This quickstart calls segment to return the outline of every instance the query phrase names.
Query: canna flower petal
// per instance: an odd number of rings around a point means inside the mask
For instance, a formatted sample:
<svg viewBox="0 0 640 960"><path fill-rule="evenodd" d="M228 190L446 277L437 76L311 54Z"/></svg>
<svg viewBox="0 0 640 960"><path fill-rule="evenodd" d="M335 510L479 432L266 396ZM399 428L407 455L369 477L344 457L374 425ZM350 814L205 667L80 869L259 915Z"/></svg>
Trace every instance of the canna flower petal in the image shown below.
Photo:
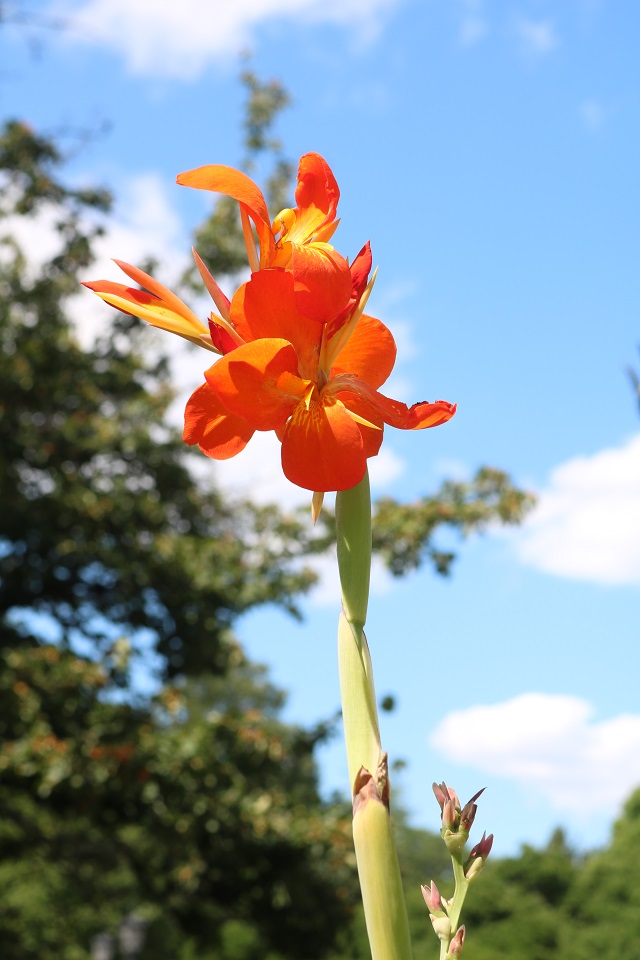
<svg viewBox="0 0 640 960"><path fill-rule="evenodd" d="M160 297L143 290L104 280L105 281L84 282L83 285L95 292L102 300L127 314L139 317L152 325L181 336L208 349L213 349L208 339L208 331L198 318L182 301L161 285L153 281L154 288L163 292ZM148 281L154 279L139 271Z"/></svg>
<svg viewBox="0 0 640 960"><path fill-rule="evenodd" d="M315 385L310 381L303 380L297 375L298 359L293 345L282 339L262 339L239 347L219 360L204 374L207 382L222 406L231 413L246 420L255 430L273 430L283 427L296 406L305 395L310 386L315 390Z"/></svg>
<svg viewBox="0 0 640 960"><path fill-rule="evenodd" d="M337 224L336 215L340 192L332 170L323 158L318 153L308 153L301 157L298 170L298 179L295 196L297 206L293 212L295 219L287 232L287 239L299 243L303 243L316 236L319 231L323 231L321 240L328 240L327 232L330 228L332 234Z"/></svg>
<svg viewBox="0 0 640 960"><path fill-rule="evenodd" d="M264 194L246 174L224 165L205 165L177 175L177 184L222 193L238 201L242 209L253 221L260 245L259 269L274 266L290 268L293 248L328 242L337 226L336 213L340 193L334 175L325 160L316 153L309 153L302 157L299 164L296 192L296 208L281 211L275 219L272 227Z"/></svg>
<svg viewBox="0 0 640 960"><path fill-rule="evenodd" d="M332 379L325 389L341 399L349 406L349 398L358 397L361 402L361 409L368 411L370 420L374 423L378 420L399 429L416 430L437 426L446 422L453 417L456 411L456 405L440 400L433 403L420 402L409 407L403 403L387 397L377 391L365 382L346 373Z"/></svg>
<svg viewBox="0 0 640 960"><path fill-rule="evenodd" d="M307 408L304 402L297 405L285 428L282 438L282 465L284 473L293 483L315 492L349 489L361 481L366 469L366 456L361 431L343 404L331 397L320 402L313 399Z"/></svg>
<svg viewBox="0 0 640 960"><path fill-rule="evenodd" d="M396 358L396 346L392 334L381 321L364 313L360 318L350 338L339 352L331 370L332 378L341 374L354 374L375 388L379 387L390 377Z"/></svg>
<svg viewBox="0 0 640 960"><path fill-rule="evenodd" d="M373 417L370 406L360 398L355 396L350 396L347 405L348 411L355 419L363 440L365 455L367 459L378 454L383 440L384 432L384 423L381 417Z"/></svg>
<svg viewBox="0 0 640 960"><path fill-rule="evenodd" d="M313 322L306 322L299 312L292 275L284 270L272 269L254 273L249 281L240 288L233 298L230 309L231 321L240 336L246 341L275 338L284 339L293 345L298 356L299 374L311 380L316 375L322 331L322 326Z"/></svg>
<svg viewBox="0 0 640 960"><path fill-rule="evenodd" d="M185 410L185 424L183 434L184 441L190 445L198 444L203 453L214 459L222 460L231 458L244 449L254 432L253 428L243 419L228 412L221 404L207 383L203 383L190 397Z"/></svg>
<svg viewBox="0 0 640 960"><path fill-rule="evenodd" d="M359 252L350 267L351 281L351 295L348 303L341 313L336 313L327 325L327 332L326 336L329 341L333 340L351 316L365 293L367 287L372 266L372 255L369 241L368 241Z"/></svg>
<svg viewBox="0 0 640 960"><path fill-rule="evenodd" d="M348 262L328 244L315 242L304 246L292 245L290 264L296 298L300 311L306 318L321 323L326 323L347 309L351 295L352 281Z"/></svg>
<svg viewBox="0 0 640 960"><path fill-rule="evenodd" d="M152 325L176 334L198 345L214 352L219 352L212 343L209 333L204 325L183 301L151 276L138 268L123 261L114 260L117 266L128 276L147 290L142 290L109 281L84 282L83 285L90 289L106 302L127 314L139 317Z"/></svg>
<svg viewBox="0 0 640 960"><path fill-rule="evenodd" d="M177 175L177 184L222 193L238 201L254 222L260 246L260 268L271 265L276 253L274 239L266 201L260 189L246 174L224 165L205 165Z"/></svg>

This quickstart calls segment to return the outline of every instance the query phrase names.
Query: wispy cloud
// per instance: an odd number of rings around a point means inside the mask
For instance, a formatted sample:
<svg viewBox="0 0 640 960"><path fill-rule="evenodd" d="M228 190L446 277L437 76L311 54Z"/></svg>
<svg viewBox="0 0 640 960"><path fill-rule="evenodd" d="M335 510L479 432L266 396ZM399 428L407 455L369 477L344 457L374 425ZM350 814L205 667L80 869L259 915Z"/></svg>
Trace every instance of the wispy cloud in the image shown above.
<svg viewBox="0 0 640 960"><path fill-rule="evenodd" d="M225 4L202 0L103 0L56 0L54 10L69 20L68 37L75 42L104 47L122 55L131 73L194 80L210 65L234 57L255 40L255 30L269 22L290 21L333 24L349 29L357 47L368 44L376 38L384 21L384 12L401 0L236 0Z"/></svg>
<svg viewBox="0 0 640 960"><path fill-rule="evenodd" d="M517 552L523 562L546 572L570 578L606 584L640 584L640 434L636 434L621 446L604 450L590 457L578 457L558 466L551 474L548 485L540 492L537 506L524 526L513 538Z"/></svg>
<svg viewBox="0 0 640 960"><path fill-rule="evenodd" d="M536 57L541 57L548 54L558 46L558 37L553 22L549 19L536 20L525 18L521 18L516 21L515 28L516 34L526 54Z"/></svg>
<svg viewBox="0 0 640 960"><path fill-rule="evenodd" d="M459 7L459 32L458 36L460 44L465 47L472 47L485 37L489 30L488 20L485 15L483 0L460 0Z"/></svg>
<svg viewBox="0 0 640 960"><path fill-rule="evenodd" d="M625 797L640 781L640 714L623 714L604 720L595 720L593 707L585 700L571 696L536 693L524 693L505 702L487 706L477 706L447 714L431 737L432 745L452 760L491 775L514 781L527 792L544 800L557 811L571 812L573 820L600 814L613 815Z"/></svg>
<svg viewBox="0 0 640 960"><path fill-rule="evenodd" d="M590 98L582 101L579 106L579 114L585 128L591 133L597 133L602 127L605 121L606 116L604 107L601 102L596 99Z"/></svg>
<svg viewBox="0 0 640 960"><path fill-rule="evenodd" d="M162 282L169 287L176 281L187 264L188 240L181 221L169 198L169 188L156 172L147 172L120 180L119 198L112 214L104 221L105 233L94 244L96 261L89 269L87 279L107 279L126 283L130 282L113 262L113 258L140 265L151 256L162 265ZM83 287L77 297L72 298L70 305L71 316L77 321L78 331L84 343L89 343L105 325L105 305Z"/></svg>

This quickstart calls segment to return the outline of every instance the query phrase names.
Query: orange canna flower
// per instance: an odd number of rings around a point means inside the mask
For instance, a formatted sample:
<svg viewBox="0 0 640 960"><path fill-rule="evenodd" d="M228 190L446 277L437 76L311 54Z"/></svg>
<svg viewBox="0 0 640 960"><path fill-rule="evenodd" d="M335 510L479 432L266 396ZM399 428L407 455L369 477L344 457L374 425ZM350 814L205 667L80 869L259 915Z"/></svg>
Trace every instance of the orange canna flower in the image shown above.
<svg viewBox="0 0 640 960"><path fill-rule="evenodd" d="M216 460L231 458L243 449L257 430L274 430L281 441L283 473L295 484L315 492L314 515L325 491L351 489L365 476L367 459L379 452L385 424L402 429L423 429L444 423L455 414L455 405L442 401L417 403L409 407L378 392L391 373L397 353L392 335L383 323L363 312L376 276L369 279L372 260L368 243L350 266L328 243L337 225L336 214L339 191L330 168L318 154L308 154L300 160L295 209L282 211L271 226L262 192L244 173L220 166L204 167L179 176L180 183L223 192L239 201L250 261L255 269L250 280L229 301L194 250L195 262L217 309L205 325L175 294L138 268L116 260L126 275L146 290L104 280L85 284L107 303L220 355L188 402L185 413L184 440ZM251 222L255 228L260 247L259 257L254 245Z"/></svg>
<svg viewBox="0 0 640 960"><path fill-rule="evenodd" d="M378 392L392 371L397 350L391 333L380 321L363 312L373 282L366 283L372 257L367 245L352 264L352 295L347 308L330 322L322 325L301 314L295 292L295 282L290 271L269 269L257 272L235 295L230 306L231 325L243 344L234 346L205 373L206 382L189 399L185 413L184 439L214 459L227 459L242 450L256 430L274 430L282 442L282 464L285 475L295 484L316 492L349 489L363 478L368 458L377 454L382 441L384 423L403 429L421 429L447 422L455 412L455 406L443 401L419 403L409 407Z"/></svg>
<svg viewBox="0 0 640 960"><path fill-rule="evenodd" d="M239 202L243 229L249 264L252 272L271 267L281 267L292 272L295 284L294 288L301 312L307 317L323 322L338 313L351 290L351 281L348 263L329 242L339 223L336 217L339 189L330 167L319 154L309 153L300 158L295 196L297 207L283 210L271 221L264 196L255 183L244 173L223 165L206 165L178 175L177 182L182 185L222 193ZM256 252L251 223L255 229L259 247Z"/></svg>

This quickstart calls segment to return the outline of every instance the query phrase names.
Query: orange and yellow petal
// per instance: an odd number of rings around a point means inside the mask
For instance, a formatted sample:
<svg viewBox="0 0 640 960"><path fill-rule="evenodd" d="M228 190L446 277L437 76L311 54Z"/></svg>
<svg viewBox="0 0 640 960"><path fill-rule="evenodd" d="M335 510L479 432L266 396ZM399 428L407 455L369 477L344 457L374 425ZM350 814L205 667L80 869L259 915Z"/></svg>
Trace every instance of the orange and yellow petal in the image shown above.
<svg viewBox="0 0 640 960"><path fill-rule="evenodd" d="M337 182L330 167L324 159L318 153L309 153L302 156L299 163L297 184L295 194L298 217L302 220L307 214L317 211L323 215L323 219L319 226L323 223L335 220L340 193Z"/></svg>
<svg viewBox="0 0 640 960"><path fill-rule="evenodd" d="M125 313L139 317L152 325L188 338L200 338L208 335L208 330L191 310L177 298L173 296L162 299L146 291L126 286L122 284L104 280L82 284L97 294L101 299ZM165 288L161 288L164 292L169 293Z"/></svg>
<svg viewBox="0 0 640 960"><path fill-rule="evenodd" d="M307 320L301 315L296 302L293 276L284 270L268 269L253 274L250 280L237 291L232 301L230 310L231 322L241 337L248 342L260 339L283 339L292 344L298 356L298 371L303 378L313 379L316 374L323 326L315 322Z"/></svg>
<svg viewBox="0 0 640 960"><path fill-rule="evenodd" d="M360 482L366 470L366 457L362 436L359 428L342 403L331 397L320 401L313 400L308 406L303 402L297 405L283 432L282 439L282 464L285 475L294 483L306 489L319 492L348 489Z"/></svg>
<svg viewBox="0 0 640 960"><path fill-rule="evenodd" d="M396 346L393 336L386 326L376 318L363 314L359 319L350 337L338 353L331 369L331 377L345 373L354 374L376 389L386 381L392 372L396 357Z"/></svg>
<svg viewBox="0 0 640 960"><path fill-rule="evenodd" d="M338 224L336 217L337 206L340 194L337 183L330 167L322 157L314 152L302 156L299 164L297 185L295 197L297 205L295 209L285 209L276 216L273 225L274 234L279 234L280 242L285 240L297 245L305 245L313 241L326 242L330 240Z"/></svg>
<svg viewBox="0 0 640 960"><path fill-rule="evenodd" d="M221 404L206 382L190 396L185 411L185 422L183 434L184 441L190 445L198 444L201 450L209 457L220 460L229 459L244 449L255 430L243 419L229 412Z"/></svg>
<svg viewBox="0 0 640 960"><path fill-rule="evenodd" d="M384 422L382 418L373 415L371 407L355 395L350 395L346 405L349 412L355 419L362 437L365 455L368 458L378 455L384 436Z"/></svg>
<svg viewBox="0 0 640 960"><path fill-rule="evenodd" d="M410 406L381 394L364 381L345 373L332 379L325 388L326 392L341 398L347 406L351 406L351 398L359 398L358 413L374 423L381 421L398 429L413 430L423 429L440 425L451 419L456 411L456 405L442 400L434 402L420 402Z"/></svg>
<svg viewBox="0 0 640 960"><path fill-rule="evenodd" d="M207 382L224 408L247 421L254 429L263 430L276 429L284 424L295 407L313 385L299 377L297 373L298 363L296 352L290 343L282 339L262 339L239 347L219 360L205 374Z"/></svg>
<svg viewBox="0 0 640 960"><path fill-rule="evenodd" d="M177 178L178 184L198 189L208 190L224 194L239 202L254 221L260 244L261 256L261 265L265 265L272 260L275 253L275 244L271 228L271 223L265 198L258 186L244 173L224 165L206 165L179 174Z"/></svg>
<svg viewBox="0 0 640 960"><path fill-rule="evenodd" d="M352 284L348 262L328 244L311 243L303 246L291 244L291 271L293 278L297 306L301 314L313 321L324 324L329 322L346 308L350 300Z"/></svg>
<svg viewBox="0 0 640 960"><path fill-rule="evenodd" d="M191 318L196 323L200 323L198 318L180 298L153 277L140 269L124 261L114 259L114 263L131 279L136 283L153 294L171 310L175 313L187 318Z"/></svg>

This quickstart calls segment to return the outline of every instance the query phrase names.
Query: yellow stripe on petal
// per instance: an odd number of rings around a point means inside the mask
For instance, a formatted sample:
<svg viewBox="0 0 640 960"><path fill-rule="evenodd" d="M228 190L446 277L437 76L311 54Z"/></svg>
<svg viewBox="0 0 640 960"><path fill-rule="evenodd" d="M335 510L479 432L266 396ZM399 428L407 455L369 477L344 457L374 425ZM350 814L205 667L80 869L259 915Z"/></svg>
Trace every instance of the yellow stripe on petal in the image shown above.
<svg viewBox="0 0 640 960"><path fill-rule="evenodd" d="M191 320L196 326L200 325L200 320L183 301L158 281L138 268L123 261L113 260L123 272L142 287L149 291L166 304L168 308L175 313Z"/></svg>
<svg viewBox="0 0 640 960"><path fill-rule="evenodd" d="M366 419L360 416L353 411L346 407L347 411L354 421L366 427L376 430L380 430L383 428L376 424L372 423Z"/></svg>
<svg viewBox="0 0 640 960"><path fill-rule="evenodd" d="M200 338L208 334L207 328L193 315L193 319L179 315L164 306L159 302L146 304L114 294L95 291L105 302L126 313L139 317L152 325L176 334L190 338Z"/></svg>

